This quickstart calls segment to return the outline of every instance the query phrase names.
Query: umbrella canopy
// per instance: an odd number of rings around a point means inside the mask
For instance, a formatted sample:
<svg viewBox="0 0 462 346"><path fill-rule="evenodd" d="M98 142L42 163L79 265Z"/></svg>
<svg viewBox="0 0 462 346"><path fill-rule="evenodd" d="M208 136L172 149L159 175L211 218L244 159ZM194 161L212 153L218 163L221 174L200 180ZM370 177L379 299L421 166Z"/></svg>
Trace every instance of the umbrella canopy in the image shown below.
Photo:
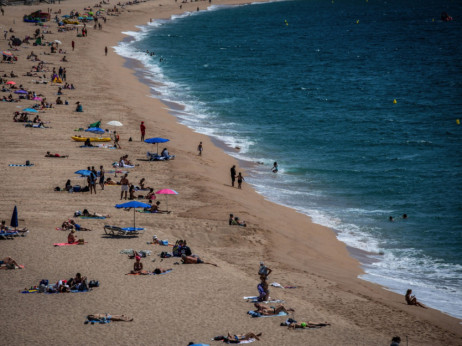
<svg viewBox="0 0 462 346"><path fill-rule="evenodd" d="M54 40L55 43L62 44L62 42L56 39L57 40Z"/></svg>
<svg viewBox="0 0 462 346"><path fill-rule="evenodd" d="M158 194L171 195L176 195L179 193L174 190L168 189L162 189L154 193ZM166 198L166 203L167 209L166 209L168 212L168 195Z"/></svg>
<svg viewBox="0 0 462 346"><path fill-rule="evenodd" d="M18 213L17 208L15 205L13 212L10 224L10 226L15 228L15 230L18 226Z"/></svg>
<svg viewBox="0 0 462 346"><path fill-rule="evenodd" d="M136 208L149 208L152 206L149 204L137 201L131 201L124 203L115 205L115 207L119 209L122 208L126 209L127 208L132 208L134 212L134 216L133 221L134 222L133 226L135 229L136 225L136 221L135 223L136 217L135 207Z"/></svg>
<svg viewBox="0 0 462 346"><path fill-rule="evenodd" d="M117 121L111 121L107 123L107 125L116 126L123 126L123 124L121 122Z"/></svg>
<svg viewBox="0 0 462 346"><path fill-rule="evenodd" d="M37 96L32 99L35 100L42 101L42 98L41 97L37 97Z"/></svg>
<svg viewBox="0 0 462 346"><path fill-rule="evenodd" d="M13 93L17 94L27 94L28 92L24 90L18 90Z"/></svg>
<svg viewBox="0 0 462 346"><path fill-rule="evenodd" d="M169 139L168 139L157 137L153 138L151 138L144 140L144 142L152 144L157 144L157 155L159 150L158 145L160 143L164 143L169 141Z"/></svg>
<svg viewBox="0 0 462 346"><path fill-rule="evenodd" d="M101 134L105 132L104 130L98 127L92 127L85 130L87 132L97 133Z"/></svg>
<svg viewBox="0 0 462 346"><path fill-rule="evenodd" d="M16 85L16 82L12 81L9 81L5 84L10 85Z"/></svg>
<svg viewBox="0 0 462 346"><path fill-rule="evenodd" d="M90 176L92 172L89 170L79 170L74 173L76 174L80 174L82 176Z"/></svg>
<svg viewBox="0 0 462 346"><path fill-rule="evenodd" d="M2 55L10 57L13 57L13 54L9 51L4 51L3 50Z"/></svg>
<svg viewBox="0 0 462 346"><path fill-rule="evenodd" d="M26 108L21 111L26 112L37 113L39 112L35 109L31 108Z"/></svg>

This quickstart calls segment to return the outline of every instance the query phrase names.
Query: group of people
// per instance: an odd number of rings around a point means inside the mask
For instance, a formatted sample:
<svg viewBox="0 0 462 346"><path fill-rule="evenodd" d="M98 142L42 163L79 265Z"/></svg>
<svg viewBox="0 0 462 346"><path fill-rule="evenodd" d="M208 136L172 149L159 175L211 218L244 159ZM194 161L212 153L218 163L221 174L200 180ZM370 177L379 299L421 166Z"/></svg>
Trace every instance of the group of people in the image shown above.
<svg viewBox="0 0 462 346"><path fill-rule="evenodd" d="M242 188L242 182L245 180L240 171L237 175L236 172L236 167L237 166L233 165L230 170L231 180L231 186L234 187L236 179L237 179L238 186L238 190Z"/></svg>
<svg viewBox="0 0 462 346"><path fill-rule="evenodd" d="M245 221L240 221L239 217L235 216L232 214L230 214L229 217L229 226L236 225L240 226L245 227L247 226Z"/></svg>

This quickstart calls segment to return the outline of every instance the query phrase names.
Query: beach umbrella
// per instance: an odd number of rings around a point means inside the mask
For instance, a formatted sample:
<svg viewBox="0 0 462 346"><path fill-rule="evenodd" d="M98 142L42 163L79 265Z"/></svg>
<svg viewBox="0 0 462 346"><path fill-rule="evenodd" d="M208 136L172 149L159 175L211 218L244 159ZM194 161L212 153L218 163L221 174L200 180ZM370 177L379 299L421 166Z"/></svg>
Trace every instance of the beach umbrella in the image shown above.
<svg viewBox="0 0 462 346"><path fill-rule="evenodd" d="M13 212L10 224L10 226L15 228L15 231L18 226L18 213L17 208L15 205Z"/></svg>
<svg viewBox="0 0 462 346"><path fill-rule="evenodd" d="M135 208L149 208L152 206L149 204L137 201L131 201L124 203L115 205L116 208L121 209L121 208L128 209L133 209L134 213L133 223L133 227L134 229L136 225L135 224L136 212Z"/></svg>
<svg viewBox="0 0 462 346"><path fill-rule="evenodd" d="M24 90L18 90L13 93L17 94L27 94L28 92Z"/></svg>
<svg viewBox="0 0 462 346"><path fill-rule="evenodd" d="M167 195L166 198L166 202L167 210L168 212L168 195L176 195L178 194L175 190L167 189L162 189L154 193L159 194Z"/></svg>
<svg viewBox="0 0 462 346"><path fill-rule="evenodd" d="M12 81L9 81L5 84L10 85L16 85L16 82Z"/></svg>
<svg viewBox="0 0 462 346"><path fill-rule="evenodd" d="M31 108L26 108L21 111L26 112L37 113L39 112L35 109Z"/></svg>
<svg viewBox="0 0 462 346"><path fill-rule="evenodd" d="M37 97L37 96L32 99L34 100L40 101L43 99L41 97Z"/></svg>
<svg viewBox="0 0 462 346"><path fill-rule="evenodd" d="M106 131L98 127L92 127L87 129L84 131L89 132L101 134L105 132Z"/></svg>
<svg viewBox="0 0 462 346"><path fill-rule="evenodd" d="M121 122L117 121L111 121L107 123L107 125L116 126L123 126L123 124Z"/></svg>
<svg viewBox="0 0 462 346"><path fill-rule="evenodd" d="M55 43L62 44L62 42L58 40L54 40Z"/></svg>
<svg viewBox="0 0 462 346"><path fill-rule="evenodd" d="M13 54L9 51L4 51L3 50L2 55L10 57L13 57Z"/></svg>
<svg viewBox="0 0 462 346"><path fill-rule="evenodd" d="M82 176L90 176L92 172L89 170L79 170L74 173L77 174L78 174Z"/></svg>
<svg viewBox="0 0 462 346"><path fill-rule="evenodd" d="M158 144L160 143L164 143L169 141L169 139L168 139L157 137L153 138L150 138L143 141L150 144L157 144L157 155L158 153Z"/></svg>

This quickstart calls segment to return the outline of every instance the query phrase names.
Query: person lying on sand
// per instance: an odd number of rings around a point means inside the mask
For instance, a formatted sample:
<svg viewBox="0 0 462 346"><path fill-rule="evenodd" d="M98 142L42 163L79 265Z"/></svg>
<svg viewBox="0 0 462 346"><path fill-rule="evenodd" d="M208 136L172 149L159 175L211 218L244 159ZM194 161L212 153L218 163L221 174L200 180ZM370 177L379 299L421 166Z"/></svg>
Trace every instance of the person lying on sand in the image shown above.
<svg viewBox="0 0 462 346"><path fill-rule="evenodd" d="M84 209L81 216L88 217L103 217L107 218L111 217L109 215L105 215L101 214L95 212L91 213L86 209Z"/></svg>
<svg viewBox="0 0 462 346"><path fill-rule="evenodd" d="M102 321L100 322L107 321L124 321L128 322L129 321L134 321L132 320L134 319L124 315L118 315L100 314L92 314L87 316L87 320L89 320L85 323L92 322L97 322Z"/></svg>
<svg viewBox="0 0 462 346"><path fill-rule="evenodd" d="M28 231L27 227L25 227L21 229L13 229L7 226L6 225L6 221L4 220L1 221L0 230L3 231L13 231L18 232L27 233Z"/></svg>
<svg viewBox="0 0 462 346"><path fill-rule="evenodd" d="M45 157L60 158L66 158L69 156L67 155L62 155L55 153L56 154L51 154L48 150L47 153L45 156Z"/></svg>
<svg viewBox="0 0 462 346"><path fill-rule="evenodd" d="M155 268L152 273L155 274L160 274L165 273L172 270L172 268L167 269L159 268Z"/></svg>
<svg viewBox="0 0 462 346"><path fill-rule="evenodd" d="M320 323L308 321L309 322L297 322L293 320L289 321L291 322L286 321L286 322L281 323L281 326L288 326L288 329L296 329L315 328L327 326L330 326L330 323L326 322L318 322Z"/></svg>
<svg viewBox="0 0 462 346"><path fill-rule="evenodd" d="M75 229L75 230L80 231L91 231L91 229L85 228L76 223L75 222L73 219L70 219L69 222Z"/></svg>
<svg viewBox="0 0 462 346"><path fill-rule="evenodd" d="M0 261L0 269L13 269L17 268L22 269L20 266L13 258L9 257L6 257L1 260Z"/></svg>
<svg viewBox="0 0 462 346"><path fill-rule="evenodd" d="M261 333L256 334L251 332L244 334L233 334L233 335L229 333L228 331L227 336L217 336L212 339L216 341L222 340L226 343L239 343L242 341L244 341L252 339L260 340L259 337L263 334Z"/></svg>
<svg viewBox="0 0 462 346"><path fill-rule="evenodd" d="M417 301L416 297L414 295L410 295L412 294L412 290L410 289L408 289L405 295L405 299L408 305L415 305L423 308L427 308L426 306L421 303Z"/></svg>
<svg viewBox="0 0 462 346"><path fill-rule="evenodd" d="M113 181L109 176L105 182L105 185L117 185L117 182Z"/></svg>
<svg viewBox="0 0 462 346"><path fill-rule="evenodd" d="M234 215L232 214L230 214L229 223L229 225L236 225L244 227L246 227L246 225L245 221L240 222L239 217L234 217Z"/></svg>
<svg viewBox="0 0 462 346"><path fill-rule="evenodd" d="M280 305L274 308L272 307L268 307L264 305L259 303L255 303L254 306L256 308L255 312L265 316L272 315L278 315L281 311L287 313L290 311L294 311L294 309L287 309L282 305Z"/></svg>
<svg viewBox="0 0 462 346"><path fill-rule="evenodd" d="M151 208L148 208L148 212L149 211L152 213L168 213L169 215L170 211L165 210L161 210L159 209L160 201L158 201L153 205L152 204Z"/></svg>
<svg viewBox="0 0 462 346"><path fill-rule="evenodd" d="M207 262L205 262L198 257L196 257L183 255L181 256L183 264L209 264L218 267L218 265L213 263Z"/></svg>

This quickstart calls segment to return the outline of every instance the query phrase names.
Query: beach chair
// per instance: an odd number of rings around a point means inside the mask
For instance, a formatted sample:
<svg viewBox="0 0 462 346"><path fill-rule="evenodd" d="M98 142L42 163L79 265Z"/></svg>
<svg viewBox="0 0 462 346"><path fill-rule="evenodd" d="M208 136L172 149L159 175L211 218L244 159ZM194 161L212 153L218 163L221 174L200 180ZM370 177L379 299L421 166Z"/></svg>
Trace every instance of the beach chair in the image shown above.
<svg viewBox="0 0 462 346"><path fill-rule="evenodd" d="M105 225L104 228L105 234L112 236L137 236L143 232L145 228L124 227L126 228L116 227L118 226Z"/></svg>
<svg viewBox="0 0 462 346"><path fill-rule="evenodd" d="M2 230L1 232L0 230L0 239L13 239L13 237L19 236L19 232L17 231L6 231Z"/></svg>

